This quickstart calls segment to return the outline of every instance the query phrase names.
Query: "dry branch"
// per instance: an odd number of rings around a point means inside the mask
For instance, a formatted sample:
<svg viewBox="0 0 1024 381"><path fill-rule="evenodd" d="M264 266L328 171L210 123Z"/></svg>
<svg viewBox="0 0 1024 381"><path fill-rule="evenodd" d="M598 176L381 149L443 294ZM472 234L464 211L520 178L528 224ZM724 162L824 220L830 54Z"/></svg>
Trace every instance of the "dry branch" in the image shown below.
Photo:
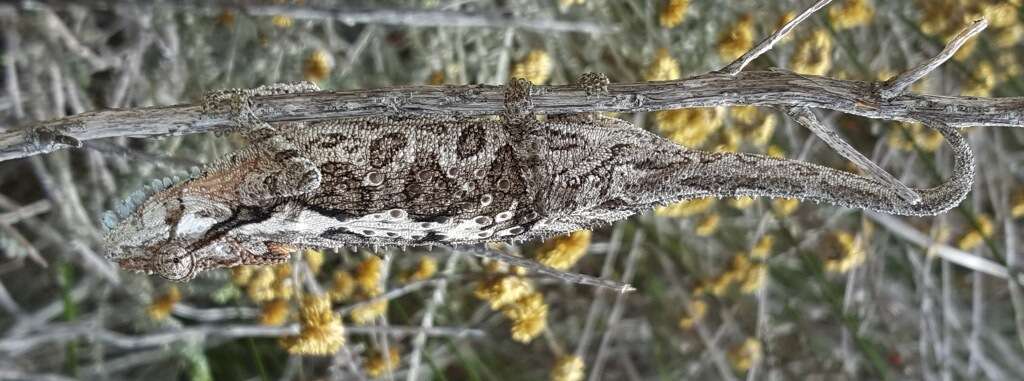
<svg viewBox="0 0 1024 381"><path fill-rule="evenodd" d="M1024 97L986 98L916 94L905 94L885 101L876 94L878 83L802 75L785 70L776 69L767 71L748 71L733 75L711 73L675 81L611 84L605 94L589 94L575 86L534 86L533 104L537 112L544 114L576 113L602 111L617 112L634 112L681 108L750 105L754 106L803 107L826 109L870 118L914 122L925 120L940 120L953 127L991 126L1024 127ZM503 88L499 86L481 85L457 86L417 86L265 96L251 99L258 116L269 122L315 120L388 114L409 115L440 114L470 116L499 114L504 108ZM172 106L96 111L39 123L29 128L0 133L0 161L46 153L72 146L71 142L122 136L139 137L178 135L227 130L232 126L227 115L203 115L200 104L182 104Z"/></svg>

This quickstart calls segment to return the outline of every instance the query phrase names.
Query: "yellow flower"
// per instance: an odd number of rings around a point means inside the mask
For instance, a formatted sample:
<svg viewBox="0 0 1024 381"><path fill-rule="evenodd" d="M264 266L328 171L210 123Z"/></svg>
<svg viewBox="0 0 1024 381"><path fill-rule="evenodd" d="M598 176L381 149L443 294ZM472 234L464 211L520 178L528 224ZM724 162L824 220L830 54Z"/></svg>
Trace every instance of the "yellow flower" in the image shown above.
<svg viewBox="0 0 1024 381"><path fill-rule="evenodd" d="M431 277L437 272L437 263L435 259L429 256L421 256L416 268L401 276L403 282L407 283L415 281L421 281Z"/></svg>
<svg viewBox="0 0 1024 381"><path fill-rule="evenodd" d="M660 111L655 113L655 120L661 134L674 142L690 148L696 148L703 144L708 138L721 127L723 120L721 108L689 108Z"/></svg>
<svg viewBox="0 0 1024 381"><path fill-rule="evenodd" d="M728 355L730 362L734 368L739 371L747 371L755 364L760 361L762 354L762 346L760 341L755 338L748 338L741 345L730 350Z"/></svg>
<svg viewBox="0 0 1024 381"><path fill-rule="evenodd" d="M992 64L988 61L983 61L975 66L975 69L972 74L974 79L969 79L970 82L965 87L961 94L967 96L985 97L990 96L992 91L998 83L997 82L998 77Z"/></svg>
<svg viewBox="0 0 1024 381"><path fill-rule="evenodd" d="M998 48L1009 48L1013 47L1019 43L1023 35L1024 37L1024 25L1016 24L999 30L994 41L994 45Z"/></svg>
<svg viewBox="0 0 1024 381"><path fill-rule="evenodd" d="M372 297L378 295L382 292L381 278L382 274L382 261L379 257L373 256L369 256L356 267L355 274L356 282L366 295Z"/></svg>
<svg viewBox="0 0 1024 381"><path fill-rule="evenodd" d="M481 299L489 302L491 308L496 310L517 300L533 291L532 287L526 279L519 276L513 276L501 276L493 278L481 283L475 290L475 296Z"/></svg>
<svg viewBox="0 0 1024 381"><path fill-rule="evenodd" d="M827 250L831 252L838 251L838 257L825 260L824 267L827 272L838 273L845 273L861 265L866 259L866 253L861 239L847 232L839 232L831 235L830 247Z"/></svg>
<svg viewBox="0 0 1024 381"><path fill-rule="evenodd" d="M1002 69L1005 78L1010 78L1015 77L1021 74L1021 66L1015 54L1011 51L1004 51L1000 53L996 59L997 60L996 65Z"/></svg>
<svg viewBox="0 0 1024 381"><path fill-rule="evenodd" d="M918 3L922 13L922 19L920 25L922 32L929 35L935 35L946 32L951 28L951 21L954 19L949 16L954 12L961 11L961 7L952 0L919 0Z"/></svg>
<svg viewBox="0 0 1024 381"><path fill-rule="evenodd" d="M704 318L706 314L708 306L704 300L700 299L692 299L688 305L688 310L679 321L679 327L684 330L689 330L698 322Z"/></svg>
<svg viewBox="0 0 1024 381"><path fill-rule="evenodd" d="M366 304L359 307L355 308L348 313L353 322L358 325L363 325L371 323L379 317L383 316L387 312L388 300L384 299L378 301Z"/></svg>
<svg viewBox="0 0 1024 381"><path fill-rule="evenodd" d="M753 46L754 38L754 27L752 17L748 14L744 15L720 37L718 45L718 51L720 58L724 61L730 62L741 56Z"/></svg>
<svg viewBox="0 0 1024 381"><path fill-rule="evenodd" d="M272 268L268 266L256 268L248 281L246 289L248 295L251 300L258 303L268 301L274 299L274 294L273 285L276 277Z"/></svg>
<svg viewBox="0 0 1024 381"><path fill-rule="evenodd" d="M260 324L271 326L275 326L283 324L287 319L289 315L289 304L287 300L283 299L276 299L263 305L260 317Z"/></svg>
<svg viewBox="0 0 1024 381"><path fill-rule="evenodd" d="M785 150L778 146L774 145L771 145L767 148L766 153L769 157L780 158L785 158L786 154Z"/></svg>
<svg viewBox="0 0 1024 381"><path fill-rule="evenodd" d="M666 48L660 48L657 52L654 59L644 73L643 77L645 81L665 81L676 80L680 78L681 74L678 61L671 56Z"/></svg>
<svg viewBox="0 0 1024 381"><path fill-rule="evenodd" d="M975 249L983 243L985 238L991 237L994 231L994 226L991 220L988 216L979 214L976 220L977 228L972 227L969 232L964 235L958 242L958 246L961 250L968 251Z"/></svg>
<svg viewBox="0 0 1024 381"><path fill-rule="evenodd" d="M250 299L257 303L266 302L275 299L289 299L293 295L294 289L290 276L291 272L291 267L287 264L272 266L266 266L255 268L253 273L246 286L246 290Z"/></svg>
<svg viewBox="0 0 1024 381"><path fill-rule="evenodd" d="M1013 218L1019 218L1024 216L1024 189L1015 192L1013 197L1012 202L1011 214Z"/></svg>
<svg viewBox="0 0 1024 381"><path fill-rule="evenodd" d="M943 136L938 131L925 127L919 123L897 123L895 128L891 129L887 135L887 143L893 147L903 151L913 151L915 143L921 149L927 152L933 152L941 146L944 140ZM907 140L903 128L910 128L911 140Z"/></svg>
<svg viewBox="0 0 1024 381"><path fill-rule="evenodd" d="M847 0L840 6L834 6L829 9L829 19L833 27L839 30L852 28L868 24L874 16L874 10L867 0Z"/></svg>
<svg viewBox="0 0 1024 381"><path fill-rule="evenodd" d="M531 50L523 60L515 64L512 71L511 78L523 78L528 80L534 84L545 84L549 78L552 67L552 61L548 53L542 50Z"/></svg>
<svg viewBox="0 0 1024 381"><path fill-rule="evenodd" d="M765 235L757 242L751 252L750 257L754 259L765 260L770 255L774 242L774 236Z"/></svg>
<svg viewBox="0 0 1024 381"><path fill-rule="evenodd" d="M702 213L710 209L715 204L716 200L713 196L703 198L688 200L677 203L672 205L656 208L655 213L657 216L670 217L686 217Z"/></svg>
<svg viewBox="0 0 1024 381"><path fill-rule="evenodd" d="M668 0L659 17L659 20L662 27L667 28L672 28L678 25L683 21L689 5L689 0Z"/></svg>
<svg viewBox="0 0 1024 381"><path fill-rule="evenodd" d="M326 295L309 295L302 300L300 311L300 335L285 338L281 340L281 344L292 354L309 355L331 355L338 351L345 342L344 329L340 317L332 311L329 299Z"/></svg>
<svg viewBox="0 0 1024 381"><path fill-rule="evenodd" d="M720 221L720 217L718 213L711 213L704 217L701 221L697 223L695 230L696 235L703 237L711 236L717 230Z"/></svg>
<svg viewBox="0 0 1024 381"><path fill-rule="evenodd" d="M789 216L791 214L798 208L799 204L799 200L792 198L778 198L772 200L772 206L774 211L781 217Z"/></svg>
<svg viewBox="0 0 1024 381"><path fill-rule="evenodd" d="M550 374L549 379L552 381L582 381L585 375L583 360L578 356L561 356L557 361Z"/></svg>
<svg viewBox="0 0 1024 381"><path fill-rule="evenodd" d="M274 26L281 28L290 28L294 24L294 20L288 16L278 15L273 17L271 21Z"/></svg>
<svg viewBox="0 0 1024 381"><path fill-rule="evenodd" d="M147 312L151 319L158 321L164 320L169 316L172 309L175 304L180 301L181 297L180 292L176 286L171 286L165 293L152 301L151 305L147 308Z"/></svg>
<svg viewBox="0 0 1024 381"><path fill-rule="evenodd" d="M293 296L294 288L291 277L291 273L292 269L290 264L280 264L273 267L275 271L275 280L273 284L274 298L289 299Z"/></svg>
<svg viewBox="0 0 1024 381"><path fill-rule="evenodd" d="M334 272L331 286L328 293L333 301L338 302L349 299L353 294L356 286L354 278L350 274L349 272L342 270L338 270Z"/></svg>
<svg viewBox="0 0 1024 381"><path fill-rule="evenodd" d="M733 107L729 109L731 117L738 130L742 131L742 137L756 146L765 146L770 140L773 135L777 122L776 118L774 114L761 112L757 107L749 106L741 106L739 107Z"/></svg>
<svg viewBox="0 0 1024 381"><path fill-rule="evenodd" d="M304 254L305 261L307 262L307 266L309 267L313 274L319 274L321 269L324 262L324 252L317 250L306 250Z"/></svg>
<svg viewBox="0 0 1024 381"><path fill-rule="evenodd" d="M563 236L550 239L545 242L539 250L536 257L537 261L547 266L562 270L566 270L577 262L586 252L591 240L591 232L588 230L582 230L570 233L568 236Z"/></svg>
<svg viewBox="0 0 1024 381"><path fill-rule="evenodd" d="M303 66L303 72L304 78L308 81L312 81L317 82L322 81L328 77L334 66L334 61L332 56L326 51L319 49L317 49L310 54L304 61Z"/></svg>
<svg viewBox="0 0 1024 381"><path fill-rule="evenodd" d="M997 3L993 4L981 4L982 12L985 18L993 28L1002 28L1009 27L1013 25L1019 25L1018 10L1019 4L1001 3Z"/></svg>
<svg viewBox="0 0 1024 381"><path fill-rule="evenodd" d="M767 267L763 264L755 264L750 267L743 276L742 281L740 284L740 292L746 294L750 294L755 292L763 286L767 276Z"/></svg>
<svg viewBox="0 0 1024 381"><path fill-rule="evenodd" d="M824 75L831 69L832 63L832 41L828 31L824 29L816 29L808 39L799 42L793 55L790 61L790 65L793 71L801 74L818 75Z"/></svg>
<svg viewBox="0 0 1024 381"><path fill-rule="evenodd" d="M513 339L522 343L528 343L543 331L546 326L546 319L548 311L548 307L545 303L541 294L534 292L523 297L505 307L502 311L506 317L512 320L513 324L511 330Z"/></svg>
<svg viewBox="0 0 1024 381"><path fill-rule="evenodd" d="M767 267L762 261L752 262L748 257L741 254L733 257L727 270L712 280L707 284L712 294L719 297L725 296L731 290L733 285L738 285L740 292L747 294L752 293L760 289L763 285L767 276ZM765 241L770 243L771 239L769 237L767 240L763 239L757 246L763 246ZM703 294L703 285L700 290L694 290L695 295L699 295ZM768 250L762 247L757 247L754 251Z"/></svg>
<svg viewBox="0 0 1024 381"><path fill-rule="evenodd" d="M440 85L444 84L446 77L444 71L438 70L434 70L436 71L431 72L430 77L427 83L431 85Z"/></svg>
<svg viewBox="0 0 1024 381"><path fill-rule="evenodd" d="M253 274L254 266L239 266L231 269L231 276L233 284L240 287L248 284Z"/></svg>
<svg viewBox="0 0 1024 381"><path fill-rule="evenodd" d="M386 356L381 351L374 351L367 359L365 364L366 372L371 378L378 378L386 374L393 372L397 367L400 361L400 356L397 348L393 347L390 347Z"/></svg>

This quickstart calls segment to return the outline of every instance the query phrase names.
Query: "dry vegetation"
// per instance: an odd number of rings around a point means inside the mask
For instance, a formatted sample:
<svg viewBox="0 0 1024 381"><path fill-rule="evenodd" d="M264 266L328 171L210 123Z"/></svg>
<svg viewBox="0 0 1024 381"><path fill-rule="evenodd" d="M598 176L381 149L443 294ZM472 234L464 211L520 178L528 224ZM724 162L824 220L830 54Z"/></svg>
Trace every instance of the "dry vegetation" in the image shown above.
<svg viewBox="0 0 1024 381"><path fill-rule="evenodd" d="M214 159L241 144L235 135L198 134L158 139L111 138L87 141L81 148L0 163L0 379L429 379L882 379L1024 379L1024 306L1016 243L1024 209L1024 136L1017 129L965 128L979 161L975 189L959 209L933 218L899 218L784 199L701 199L674 205L591 232L585 231L524 247L499 247L554 267L632 283L639 291L627 294L570 284L451 250L303 252L290 265L213 271L182 285L119 270L103 258L98 215L145 182ZM722 68L810 4L806 1L649 0L645 1L369 1L378 12L326 12L341 6L323 0L198 6L189 1L94 1L75 6L55 1L0 5L0 132L91 110L187 103L207 90L306 79L326 89L357 89L420 84L500 84L513 75L540 84L564 84L587 70L607 73L613 82L674 80ZM999 97L1024 96L1019 59L1024 28L1019 0L837 0L752 64L752 68L781 67L803 74L872 81L883 80L934 55L969 22L984 16L990 27L968 43L947 64L911 88L918 93ZM708 150L761 152L854 169L818 139L775 108L719 107L616 114L687 146ZM904 182L918 187L937 183L950 165L940 135L919 125L824 114L852 145Z"/></svg>

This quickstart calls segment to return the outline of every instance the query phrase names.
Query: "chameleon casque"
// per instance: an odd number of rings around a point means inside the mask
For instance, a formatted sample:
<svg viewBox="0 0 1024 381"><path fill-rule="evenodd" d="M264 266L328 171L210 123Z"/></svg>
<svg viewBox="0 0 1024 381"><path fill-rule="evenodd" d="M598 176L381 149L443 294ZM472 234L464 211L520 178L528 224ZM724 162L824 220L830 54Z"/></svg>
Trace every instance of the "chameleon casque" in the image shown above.
<svg viewBox="0 0 1024 381"><path fill-rule="evenodd" d="M244 96L222 91L219 102L234 98L238 124L249 128L251 145L199 170L188 179L158 180L104 216L109 257L127 269L155 273L172 280L188 280L205 269L284 262L296 247L311 247L460 245L540 239L619 220L663 204L707 196L752 196L789 197L901 215L935 215L958 205L971 188L975 160L966 141L955 129L931 122L951 146L954 157L952 177L938 187L914 190L921 198L916 202L904 200L886 182L809 163L745 153L709 152L685 148L620 119L588 114L535 116L531 109L529 81L517 79L506 85L506 111L498 117L465 118L434 116L386 116L292 123L275 129L252 116ZM587 91L600 91L608 78L591 72L576 83ZM279 86L254 91L302 91Z"/></svg>

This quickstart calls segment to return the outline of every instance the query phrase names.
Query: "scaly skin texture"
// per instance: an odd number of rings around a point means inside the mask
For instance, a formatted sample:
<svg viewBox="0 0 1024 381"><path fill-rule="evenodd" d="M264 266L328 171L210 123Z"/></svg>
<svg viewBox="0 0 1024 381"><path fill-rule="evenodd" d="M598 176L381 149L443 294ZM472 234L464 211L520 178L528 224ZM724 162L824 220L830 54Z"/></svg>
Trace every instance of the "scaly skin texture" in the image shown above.
<svg viewBox="0 0 1024 381"><path fill-rule="evenodd" d="M153 194L138 208L113 225L107 238L110 256L124 268L157 273L169 279L189 279L204 269L283 262L296 247L464 245L498 241L532 240L613 222L660 205L703 196L754 196L791 197L902 215L934 215L960 204L971 186L975 167L969 146L959 132L938 123L929 123L946 137L954 152L954 176L936 188L914 190L922 199L917 204L906 201L885 182L803 162L742 153L713 153L688 149L619 119L590 115L554 115L542 120L532 114L527 80L513 80L506 88L506 112L498 118L460 119L449 117L380 117L297 123L274 130L249 117L245 97L235 98L230 111L243 115L238 123L253 126L253 144L202 170L199 174ZM601 91L607 80L601 75L585 75L577 83L587 92Z"/></svg>

